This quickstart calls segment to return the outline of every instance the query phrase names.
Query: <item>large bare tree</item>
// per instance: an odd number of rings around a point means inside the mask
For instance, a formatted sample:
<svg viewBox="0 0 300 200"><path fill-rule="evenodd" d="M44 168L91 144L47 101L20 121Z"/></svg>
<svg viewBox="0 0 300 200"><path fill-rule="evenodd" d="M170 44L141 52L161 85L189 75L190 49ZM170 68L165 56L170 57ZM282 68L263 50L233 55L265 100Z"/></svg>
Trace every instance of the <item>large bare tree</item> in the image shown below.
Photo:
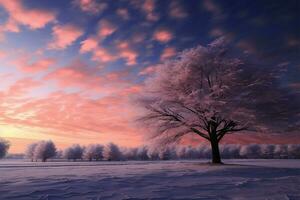
<svg viewBox="0 0 300 200"><path fill-rule="evenodd" d="M287 118L299 115L299 107L292 108L287 100L287 94L278 88L278 78L281 72L282 65L276 68L260 67L258 68L244 62L229 55L224 38L219 38L207 46L199 46L180 53L176 59L168 61L158 66L154 75L148 78L145 83L145 92L139 99L140 104L146 109L140 120L154 129L151 136L166 144L167 143L179 141L182 137L190 133L194 133L210 142L212 151L212 163L221 163L221 159L219 151L219 142L228 134L240 131L266 130L273 122L273 118L280 118L280 122L284 123L287 122L291 125L292 121Z"/></svg>

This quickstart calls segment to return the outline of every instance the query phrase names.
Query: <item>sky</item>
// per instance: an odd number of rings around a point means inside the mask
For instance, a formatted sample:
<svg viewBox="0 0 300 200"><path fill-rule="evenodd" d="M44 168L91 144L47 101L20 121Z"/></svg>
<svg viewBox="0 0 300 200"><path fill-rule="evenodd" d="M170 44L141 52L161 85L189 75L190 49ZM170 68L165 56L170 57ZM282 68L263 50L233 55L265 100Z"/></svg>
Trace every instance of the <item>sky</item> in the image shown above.
<svg viewBox="0 0 300 200"><path fill-rule="evenodd" d="M300 28L299 14L300 6L297 0L283 1L259 0L232 1L202 0L120 0L109 1L99 0L64 0L60 1L42 0L0 0L0 77L2 81L0 88L0 136L9 140L12 144L10 152L23 152L28 144L34 141L52 139L61 149L74 143L86 144L114 142L123 146L136 146L144 143L144 130L136 126L133 120L139 111L131 100L143 90L144 80L155 72L155 66L175 57L178 52L201 44L205 45L222 35L230 39L232 47L252 61L260 61L270 65L287 65L287 71L281 83L296 93L300 91ZM254 136L228 137L227 143L300 143L299 135L293 135L289 138L278 136L263 135L258 133Z"/></svg>

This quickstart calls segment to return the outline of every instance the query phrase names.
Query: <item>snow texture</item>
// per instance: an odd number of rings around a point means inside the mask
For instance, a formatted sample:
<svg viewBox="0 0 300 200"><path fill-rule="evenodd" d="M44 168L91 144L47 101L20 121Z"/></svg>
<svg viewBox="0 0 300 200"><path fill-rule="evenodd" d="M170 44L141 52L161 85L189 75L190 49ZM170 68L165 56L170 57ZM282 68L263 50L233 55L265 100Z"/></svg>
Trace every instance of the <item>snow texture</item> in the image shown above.
<svg viewBox="0 0 300 200"><path fill-rule="evenodd" d="M289 199L293 200L300 199L300 160L248 160L225 160L226 165L216 166L207 164L207 160L197 161L131 161L109 162L105 161L99 162L49 162L45 163L4 160L0 161L0 199L55 199L59 200L64 199L80 200L85 199L180 199L209 199L236 199L234 200L253 199L257 200L264 199L272 199L276 200Z"/></svg>

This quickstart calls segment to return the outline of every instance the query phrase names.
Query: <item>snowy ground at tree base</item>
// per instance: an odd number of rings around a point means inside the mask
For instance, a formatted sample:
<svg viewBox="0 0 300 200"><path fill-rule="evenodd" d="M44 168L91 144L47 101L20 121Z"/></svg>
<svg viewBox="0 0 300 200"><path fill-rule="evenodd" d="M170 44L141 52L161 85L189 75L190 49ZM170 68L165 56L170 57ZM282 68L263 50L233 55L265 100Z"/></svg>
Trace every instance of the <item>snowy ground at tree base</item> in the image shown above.
<svg viewBox="0 0 300 200"><path fill-rule="evenodd" d="M0 200L13 199L27 200L34 199L53 199L57 200L68 199L76 200L87 199L130 199L134 200L141 199L180 199L184 200L195 199L206 199L210 200L221 199L230 199L241 200L246 199L265 200L270 199L283 200L287 199L296 200L300 200L300 160L223 160L227 164L220 166L207 165L207 161L138 161L116 162L60 162L34 163L22 161L16 161L2 160L0 163Z"/></svg>

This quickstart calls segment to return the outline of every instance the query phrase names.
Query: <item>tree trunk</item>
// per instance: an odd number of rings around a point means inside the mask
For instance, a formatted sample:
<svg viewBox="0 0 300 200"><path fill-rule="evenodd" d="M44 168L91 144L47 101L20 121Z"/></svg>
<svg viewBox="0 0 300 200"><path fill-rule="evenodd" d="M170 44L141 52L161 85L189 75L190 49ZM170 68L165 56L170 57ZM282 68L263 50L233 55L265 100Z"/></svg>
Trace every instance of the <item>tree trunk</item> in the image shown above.
<svg viewBox="0 0 300 200"><path fill-rule="evenodd" d="M212 134L211 141L212 157L212 163L215 164L220 164L222 163L221 160L219 148L219 144L217 139L216 134Z"/></svg>

